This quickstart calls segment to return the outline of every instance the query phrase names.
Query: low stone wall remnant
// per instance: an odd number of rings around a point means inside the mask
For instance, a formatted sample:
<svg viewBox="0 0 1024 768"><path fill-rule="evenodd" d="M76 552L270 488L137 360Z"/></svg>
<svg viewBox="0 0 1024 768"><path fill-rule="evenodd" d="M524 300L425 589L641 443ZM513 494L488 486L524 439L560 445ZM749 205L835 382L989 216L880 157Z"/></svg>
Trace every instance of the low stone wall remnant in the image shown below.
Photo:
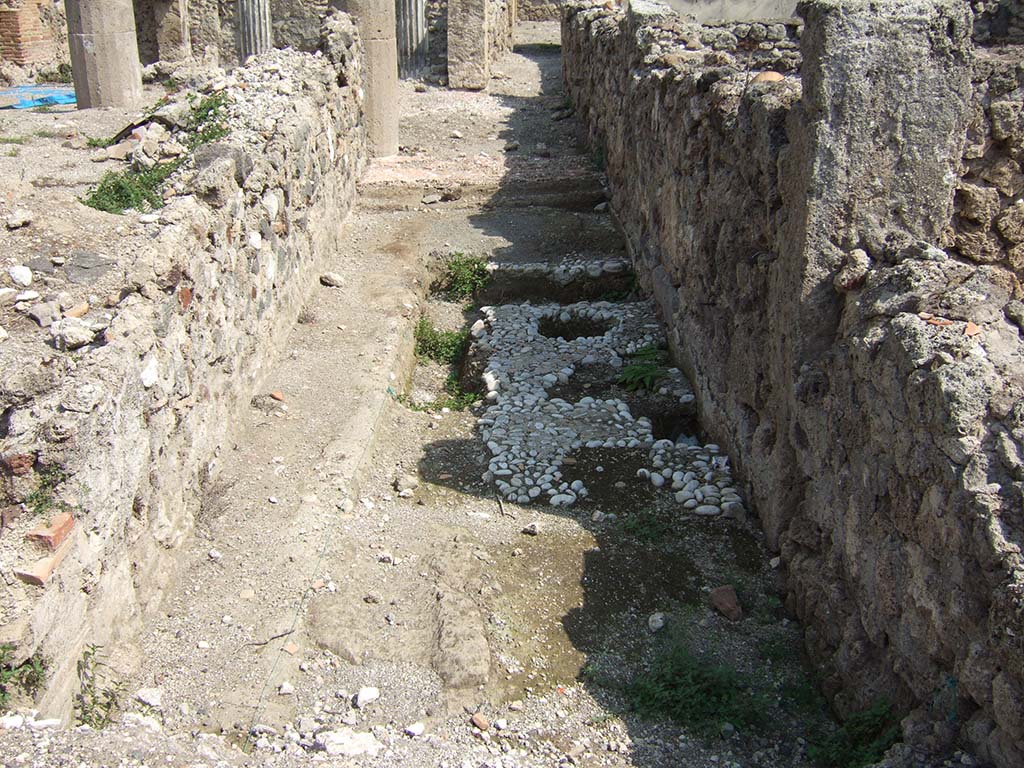
<svg viewBox="0 0 1024 768"><path fill-rule="evenodd" d="M140 629L144 615L158 606L162 587L176 576L175 552L193 528L204 483L216 479L228 425L259 391L261 369L279 350L316 280L325 255L335 252L366 156L363 121L362 46L350 17L338 13L325 21L323 54L273 50L228 75L217 69L198 85L158 110L157 120L173 122L186 116L202 96L218 94L224 99L229 135L199 148L169 182L166 206L145 217L150 246L125 257L126 286L113 298L110 320L91 343L59 345L46 360L12 362L18 348L10 339L0 349L0 511L5 511L0 553L9 595L0 606L0 641L16 644L16 663L38 652L48 663L46 687L36 705L46 714L69 718L78 662L86 642L113 647ZM41 488L49 511L68 510L74 521L54 556L27 540L24 533L41 522L30 510L41 502ZM7 578L37 558L56 559L40 580ZM84 321L60 321L75 328Z"/></svg>
<svg viewBox="0 0 1024 768"><path fill-rule="evenodd" d="M659 304L681 366L691 378L705 427L735 460L772 546L779 549L788 583L787 607L805 623L808 649L822 664L825 692L844 715L888 695L905 714L904 737L913 744L942 752L957 735L999 768L1024 765L1024 393L1019 212L1021 141L1019 51L975 49L970 8L952 0L809 0L798 7L804 27L785 24L750 47L750 29L771 30L771 24L702 27L662 6L635 0L628 11L592 2L571 2L563 15L564 72L571 96L607 169L613 208L627 236L641 282Z"/></svg>

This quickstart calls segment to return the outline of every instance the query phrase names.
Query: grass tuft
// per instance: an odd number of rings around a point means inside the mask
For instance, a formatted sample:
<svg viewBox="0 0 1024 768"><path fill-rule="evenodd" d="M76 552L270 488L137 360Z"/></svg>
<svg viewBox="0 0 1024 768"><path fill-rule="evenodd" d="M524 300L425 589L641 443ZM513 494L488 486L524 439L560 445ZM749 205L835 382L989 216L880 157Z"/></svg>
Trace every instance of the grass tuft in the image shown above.
<svg viewBox="0 0 1024 768"><path fill-rule="evenodd" d="M67 511L68 505L56 498L55 493L56 488L67 480L69 476L63 468L58 466L52 466L41 470L39 474L40 480L36 488L25 498L24 503L27 509L35 515L46 515L56 511Z"/></svg>
<svg viewBox="0 0 1024 768"><path fill-rule="evenodd" d="M890 702L884 698L878 700L869 708L848 718L842 726L826 739L810 746L808 754L816 763L824 768L862 768L881 760L886 750L898 740L901 732L899 722Z"/></svg>
<svg viewBox="0 0 1024 768"><path fill-rule="evenodd" d="M98 210L116 214L123 214L125 210L151 211L163 207L164 201L160 190L165 181L180 167L183 161L179 159L170 162L160 163L149 169L108 172L84 198L83 203ZM225 93L217 93L197 100L193 96L186 132L185 146L191 151L201 146L218 140L228 135L229 131L224 118L224 108L227 97ZM111 139L89 139L88 146L105 147L112 143Z"/></svg>
<svg viewBox="0 0 1024 768"><path fill-rule="evenodd" d="M220 92L204 97L197 101L191 99L192 107L186 129L188 136L185 145L189 150L193 150L201 146L218 140L228 135L230 131L225 122L224 109L227 99L227 92Z"/></svg>
<svg viewBox="0 0 1024 768"><path fill-rule="evenodd" d="M624 366L618 380L618 384L631 391L637 391L641 389L653 390L659 381L667 376L667 371L661 366L656 363L648 362L637 362Z"/></svg>
<svg viewBox="0 0 1024 768"><path fill-rule="evenodd" d="M38 84L69 84L73 82L72 69L70 63L60 63L54 68L41 70L36 74L35 81Z"/></svg>
<svg viewBox="0 0 1024 768"><path fill-rule="evenodd" d="M764 698L749 688L734 669L713 663L709 660L695 656L684 645L676 644L655 660L650 669L638 677L629 687L628 692L634 706L641 714L670 718L685 726L706 732L716 732L725 721L740 728L758 725L762 722L765 705Z"/></svg>
<svg viewBox="0 0 1024 768"><path fill-rule="evenodd" d="M129 208L143 212L162 208L165 203L159 189L166 179L180 167L180 160L156 165L152 168L139 171L110 171L105 174L95 188L90 191L83 200L84 204L99 210L116 214L122 214Z"/></svg>
<svg viewBox="0 0 1024 768"><path fill-rule="evenodd" d="M75 707L78 723L99 730L111 724L119 708L125 687L123 682L110 680L109 666L101 660L101 646L88 644L78 664L79 690L75 698Z"/></svg>
<svg viewBox="0 0 1024 768"><path fill-rule="evenodd" d="M444 365L455 365L459 363L467 348L469 336L468 330L454 331L441 331L435 328L429 318L423 317L418 322L415 329L415 351L418 356L429 359Z"/></svg>

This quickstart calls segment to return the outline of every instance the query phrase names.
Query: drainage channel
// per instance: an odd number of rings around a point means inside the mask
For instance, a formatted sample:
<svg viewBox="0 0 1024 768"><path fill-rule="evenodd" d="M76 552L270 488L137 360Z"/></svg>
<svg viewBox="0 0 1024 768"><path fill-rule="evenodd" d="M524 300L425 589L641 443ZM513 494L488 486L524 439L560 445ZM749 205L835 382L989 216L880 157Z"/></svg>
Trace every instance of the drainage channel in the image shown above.
<svg viewBox="0 0 1024 768"><path fill-rule="evenodd" d="M760 533L737 490L727 458L700 430L689 383L670 363L652 305L633 290L629 266L613 257L569 269L560 261L513 269L493 258L472 296L450 294L442 277L424 308L424 324L458 348L439 364L421 342L420 361L386 419L386 433L371 462L375 468L356 514L365 548L379 556L375 568L356 570L371 580L331 603L360 605L346 616L349 626L373 626L388 639L367 650L357 671L343 676L347 691L386 679L379 704L356 711L351 722L370 729L415 765L445 764L416 750L424 738L462 760L489 755L516 765L547 765L566 761L611 765L810 764L805 745L829 721L800 652L802 630L783 615L780 585ZM593 300L574 301L568 283ZM467 256L453 255L463 272Z"/></svg>

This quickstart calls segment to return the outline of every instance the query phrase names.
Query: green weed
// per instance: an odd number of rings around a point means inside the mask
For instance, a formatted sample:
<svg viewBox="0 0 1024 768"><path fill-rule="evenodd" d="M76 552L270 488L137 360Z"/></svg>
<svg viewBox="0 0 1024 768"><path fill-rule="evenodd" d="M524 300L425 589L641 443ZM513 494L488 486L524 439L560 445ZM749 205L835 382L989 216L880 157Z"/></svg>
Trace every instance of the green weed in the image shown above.
<svg viewBox="0 0 1024 768"><path fill-rule="evenodd" d="M56 511L65 511L69 508L66 503L56 498L54 492L56 488L68 479L69 475L60 466L51 466L39 471L39 485L25 498L24 503L28 510L37 515L46 515Z"/></svg>
<svg viewBox="0 0 1024 768"><path fill-rule="evenodd" d="M119 214L130 208L140 211L146 211L162 208L164 203L159 187L180 167L181 160L157 164L152 168L140 171L108 171L83 200L84 204L105 212Z"/></svg>
<svg viewBox="0 0 1024 768"><path fill-rule="evenodd" d="M791 638L784 636L773 636L761 639L758 643L758 652L762 659L778 664L794 661L798 656L798 649L795 647Z"/></svg>
<svg viewBox="0 0 1024 768"><path fill-rule="evenodd" d="M648 512L630 514L620 518L620 527L623 532L640 541L652 543L665 539L671 531L671 527L668 522L655 514Z"/></svg>
<svg viewBox="0 0 1024 768"><path fill-rule="evenodd" d="M115 143L113 138L107 138L89 137L87 140L87 146L91 148L106 148L111 146Z"/></svg>
<svg viewBox="0 0 1024 768"><path fill-rule="evenodd" d="M78 723L99 730L111 724L118 709L124 690L124 682L110 680L109 666L100 659L102 647L89 643L77 665L80 688L75 701L76 716Z"/></svg>
<svg viewBox="0 0 1024 768"><path fill-rule="evenodd" d="M23 136L0 136L0 145L24 145L28 143L28 138Z"/></svg>
<svg viewBox="0 0 1024 768"><path fill-rule="evenodd" d="M468 330L454 331L441 331L435 328L429 318L423 317L418 322L415 329L415 351L418 357L429 359L444 365L455 365L459 363L468 345L469 334Z"/></svg>
<svg viewBox="0 0 1024 768"><path fill-rule="evenodd" d="M822 716L827 712L827 702L816 684L810 677L803 675L799 680L785 684L780 691L785 708L800 713Z"/></svg>
<svg viewBox="0 0 1024 768"><path fill-rule="evenodd" d="M448 258L445 268L445 273L441 286L448 299L454 301L470 298L486 286L490 278L486 260L480 257L469 256L461 253L455 253Z"/></svg>
<svg viewBox="0 0 1024 768"><path fill-rule="evenodd" d="M714 732L726 721L740 728L755 726L762 722L765 705L764 697L750 689L734 669L694 655L684 645L676 644L655 660L650 669L641 675L629 686L628 693L635 709L644 715L669 718L699 731Z"/></svg>
<svg viewBox="0 0 1024 768"><path fill-rule="evenodd" d="M592 660L589 660L581 667L578 675L579 679L591 685L595 685L610 690L621 689L621 684L615 677L606 664L602 664Z"/></svg>
<svg viewBox="0 0 1024 768"><path fill-rule="evenodd" d="M185 143L189 150L193 150L200 146L216 141L227 136L230 132L225 122L224 108L227 100L226 92L219 92L202 98L197 101L190 97L192 107L186 129L188 133L188 138Z"/></svg>
<svg viewBox="0 0 1024 768"><path fill-rule="evenodd" d="M21 664L16 666L11 662L15 648L14 644L0 644L0 711L4 708L9 701L15 687L19 688L31 694L35 692L44 681L46 666L44 661L38 654L34 655Z"/></svg>
<svg viewBox="0 0 1024 768"><path fill-rule="evenodd" d="M147 211L163 207L164 203L160 190L163 184L182 164L182 159L160 163L149 169L108 172L83 200L86 205L110 213L121 214L128 209ZM223 108L226 103L226 94L218 93L201 99L191 98L192 106L186 128L187 136L185 144L190 151L228 135L229 131L224 120ZM110 146L112 139L89 139L89 146L100 147Z"/></svg>
<svg viewBox="0 0 1024 768"><path fill-rule="evenodd" d="M809 747L808 755L823 768L862 768L880 760L887 749L895 743L900 736L899 721L889 701L883 698L878 700L869 708L848 718L841 728L822 741Z"/></svg>
<svg viewBox="0 0 1024 768"><path fill-rule="evenodd" d="M36 137L46 139L54 139L61 138L61 134L55 131L48 130L42 129L44 130L36 130L33 135Z"/></svg>
<svg viewBox="0 0 1024 768"><path fill-rule="evenodd" d="M624 366L618 380L618 384L631 391L636 391L642 389L653 390L658 382L666 376L667 372L662 366L652 362L637 362Z"/></svg>
<svg viewBox="0 0 1024 768"><path fill-rule="evenodd" d="M650 362L662 364L667 360L667 351L663 349L653 346L646 346L638 349L628 355L630 359L642 362Z"/></svg>
<svg viewBox="0 0 1024 768"><path fill-rule="evenodd" d="M447 408L452 411L462 411L479 401L482 397L477 393L463 391L459 385L457 377L453 372L446 381L444 394L434 400L427 403L418 403L412 400L408 395L392 393L397 401L411 410L419 412L432 412Z"/></svg>

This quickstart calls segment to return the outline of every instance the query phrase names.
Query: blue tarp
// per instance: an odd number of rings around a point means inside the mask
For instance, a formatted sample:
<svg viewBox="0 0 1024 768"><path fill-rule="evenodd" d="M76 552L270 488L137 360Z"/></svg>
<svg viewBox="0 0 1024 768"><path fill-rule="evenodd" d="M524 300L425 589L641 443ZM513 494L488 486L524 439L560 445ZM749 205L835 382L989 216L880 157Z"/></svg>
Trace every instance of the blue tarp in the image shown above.
<svg viewBox="0 0 1024 768"><path fill-rule="evenodd" d="M76 104L74 89L70 86L45 86L28 85L9 88L0 90L0 108L28 109L45 106L62 105L72 105Z"/></svg>

